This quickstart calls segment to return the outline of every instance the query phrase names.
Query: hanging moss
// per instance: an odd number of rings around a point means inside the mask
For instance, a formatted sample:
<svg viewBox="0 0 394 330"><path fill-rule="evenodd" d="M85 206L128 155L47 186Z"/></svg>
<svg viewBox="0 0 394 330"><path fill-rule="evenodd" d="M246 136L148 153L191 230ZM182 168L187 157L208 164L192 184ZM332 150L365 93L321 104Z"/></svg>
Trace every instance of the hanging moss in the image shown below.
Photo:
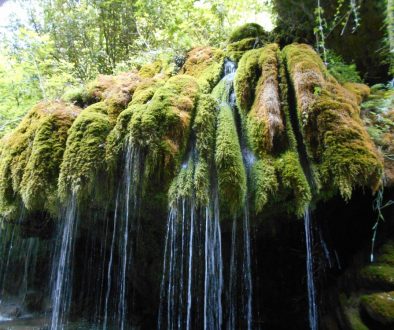
<svg viewBox="0 0 394 330"><path fill-rule="evenodd" d="M279 187L274 165L273 165L271 160L267 158L263 160L259 160L254 163L251 172L251 180L252 190L254 202L254 209L256 213L260 213L264 207L269 201L277 192Z"/></svg>
<svg viewBox="0 0 394 330"><path fill-rule="evenodd" d="M242 57L239 63L236 73L234 81L234 87L238 106L242 113L246 114L249 110L253 103L255 96L255 87L258 80L260 76L261 72L259 60L261 52L261 49L257 49L246 52Z"/></svg>
<svg viewBox="0 0 394 330"><path fill-rule="evenodd" d="M181 73L189 75L195 77L199 83L200 87L202 93L209 93L213 88L219 81L223 70L224 56L224 52L219 49L208 47L197 47L189 51L187 55L186 61L181 70Z"/></svg>
<svg viewBox="0 0 394 330"><path fill-rule="evenodd" d="M58 101L53 102L42 102L35 106L25 117L16 129L2 140L2 151L0 161L0 169L1 173L0 182L0 213L6 218L13 219L19 207L19 201L21 193L28 209L54 209L50 206L56 197L56 184L58 167L63 151L68 128L78 113L78 108ZM47 201L50 196L51 201Z"/></svg>
<svg viewBox="0 0 394 330"><path fill-rule="evenodd" d="M297 100L297 107L298 119L301 124L303 136L310 159L319 163L318 169L321 182L325 190L334 192L337 188L345 199L349 199L353 190L357 186L369 186L375 191L380 183L382 171L382 163L371 140L361 122L359 115L359 110L355 99L349 96L348 92L329 75L320 58L310 46L294 44L286 47L283 51L286 57L287 64Z"/></svg>
<svg viewBox="0 0 394 330"><path fill-rule="evenodd" d="M194 169L195 169L193 160L189 159L187 163L183 165L179 173L172 182L169 189L169 197L170 205L175 205L180 199L193 196L193 185Z"/></svg>
<svg viewBox="0 0 394 330"><path fill-rule="evenodd" d="M147 149L148 153L147 167L153 169L158 162L163 161L165 167L171 174L179 163L185 149L190 128L190 121L193 116L198 96L199 88L198 84L194 78L186 75L180 75L170 78L165 85L158 89L154 95L146 110L141 108L134 112L129 125L132 143Z"/></svg>
<svg viewBox="0 0 394 330"><path fill-rule="evenodd" d="M93 191L96 183L96 176L105 166L105 142L111 128L107 113L107 107L104 102L99 102L85 109L72 125L70 129L63 161L61 165L59 180L59 191L60 195L63 200L72 192L77 192L79 199L88 198Z"/></svg>
<svg viewBox="0 0 394 330"><path fill-rule="evenodd" d="M261 75L257 83L255 91L256 96L251 109L247 116L247 127L249 142L255 154L261 157L266 153L272 151L274 144L278 144L279 140L283 140L284 124L282 116L281 105L278 82L278 65L277 54L279 47L275 44L271 44L266 46L261 50L259 58L259 65L261 69Z"/></svg>
<svg viewBox="0 0 394 330"><path fill-rule="evenodd" d="M312 198L310 188L299 161L298 154L292 150L284 153L281 157L276 160L275 167L278 172L278 177L280 182L280 186L279 190L283 193L291 194L291 202L287 207L289 213L294 213L298 216L302 216L304 213Z"/></svg>
<svg viewBox="0 0 394 330"><path fill-rule="evenodd" d="M246 176L245 169L243 164L241 148L238 140L238 136L231 108L227 105L221 105L220 111L218 117L218 122L216 142L215 162L217 168L218 178L219 194L221 202L230 213L235 213L240 210L245 200L246 190Z"/></svg>
<svg viewBox="0 0 394 330"><path fill-rule="evenodd" d="M372 319L376 321L381 325L386 327L389 326L394 326L394 292L384 292L380 293L365 295L361 298L361 306Z"/></svg>
<svg viewBox="0 0 394 330"><path fill-rule="evenodd" d="M141 82L137 87L129 104L128 108L119 115L115 126L112 130L107 139L106 148L106 159L110 173L114 173L115 170L118 164L120 154L122 150L124 150L126 140L129 139L129 126L133 113L137 112L141 113L147 109L147 104L152 98L155 92L164 85L166 76L158 76L152 79L147 79Z"/></svg>
<svg viewBox="0 0 394 330"><path fill-rule="evenodd" d="M50 116L43 119L35 135L32 147L32 151L26 166L21 184L21 194L25 207L30 211L40 211L45 210L56 216L57 206L57 181L68 134L68 130L76 117L80 112L79 108L57 104L55 112Z"/></svg>

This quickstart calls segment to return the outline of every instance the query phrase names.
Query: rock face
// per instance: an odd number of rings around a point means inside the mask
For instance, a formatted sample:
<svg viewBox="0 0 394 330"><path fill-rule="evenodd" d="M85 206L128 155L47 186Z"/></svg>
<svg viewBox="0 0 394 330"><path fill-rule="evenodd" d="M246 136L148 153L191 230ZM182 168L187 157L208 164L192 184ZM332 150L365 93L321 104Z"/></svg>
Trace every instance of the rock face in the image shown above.
<svg viewBox="0 0 394 330"><path fill-rule="evenodd" d="M386 154L392 152L393 141L385 135L371 138L374 124L370 114L363 115L369 127L368 132L360 116L360 103L369 91L368 86L338 83L329 73L317 53L307 44L291 44L282 49L275 43L268 43L269 35L256 25L247 25L235 31L226 50L201 47L189 51L182 69L160 61L144 66L137 72L124 73L117 76L100 76L83 90L63 96L64 101L41 102L28 113L16 130L4 138L0 146L0 214L4 223L15 223L19 220L38 226L61 217L61 207L72 195L77 198L80 226L76 243L74 290L81 290L72 310L75 315L88 315L95 298L84 291L86 285L92 293L92 286L83 281L85 269L90 277L96 267L106 269L110 261L112 223L119 207L117 189L129 146L139 150L143 165L138 229L132 227L130 231L139 231L137 270L127 276L137 299L143 298L132 314L145 329L152 326L157 307L167 206L176 204L184 197L192 198L196 205L208 205L212 200L212 188L216 183L225 242L229 240L230 219L240 217L247 203L250 208L252 226L256 228L256 238L282 244L280 234L288 235L289 242L284 243L282 249L300 248L299 229L296 219L301 217L310 204L316 205L319 214L327 201L354 200L363 189L374 193L386 184L392 184L392 168ZM384 289L385 293L369 293L358 300L363 310L373 320L387 326L393 324L391 263L382 257L383 265L373 265L362 271L371 290ZM44 298L32 294L27 296L26 303L31 310L38 310ZM279 329L282 321L275 307L264 321ZM235 84L223 79L229 59L237 69L231 76ZM256 259L262 256L271 259L255 241ZM102 270L98 282L113 284ZM102 292L96 311L100 314L105 300ZM256 284L258 294L270 289L263 284ZM267 278L274 283L276 274L262 271ZM293 287L289 297L295 298L300 293ZM283 261L290 262L285 253L278 252ZM300 324L305 321L302 315L295 323ZM254 276L259 277L260 268L256 267ZM384 171L388 180L382 180ZM284 281L288 275L281 273ZM235 100L227 100L233 94Z"/></svg>

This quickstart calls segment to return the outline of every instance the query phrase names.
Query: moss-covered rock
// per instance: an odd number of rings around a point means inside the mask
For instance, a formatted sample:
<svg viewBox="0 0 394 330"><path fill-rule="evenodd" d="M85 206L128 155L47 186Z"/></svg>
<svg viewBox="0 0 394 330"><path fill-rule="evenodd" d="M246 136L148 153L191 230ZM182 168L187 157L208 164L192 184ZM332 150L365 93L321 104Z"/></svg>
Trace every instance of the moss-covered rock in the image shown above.
<svg viewBox="0 0 394 330"><path fill-rule="evenodd" d="M116 125L108 136L106 146L106 159L108 167L110 173L114 173L118 164L122 150L125 150L125 144L130 138L130 131L129 127L131 120L131 118L134 112L141 113L147 109L148 104L157 90L165 84L166 78L163 74L151 79L146 79L139 84L135 90L133 97L127 109L121 112L117 119Z"/></svg>
<svg viewBox="0 0 394 330"><path fill-rule="evenodd" d="M111 129L111 125L107 114L108 108L104 102L99 102L88 107L78 117L70 128L63 160L61 167L59 178L59 191L60 195L63 200L72 193L76 193L79 199L89 198L95 187L97 174L105 168L105 147L106 139Z"/></svg>
<svg viewBox="0 0 394 330"><path fill-rule="evenodd" d="M259 48L266 44L270 38L268 33L259 25L254 23L248 23L234 30L229 39L226 52L227 57L228 57L234 61L238 62L241 58L244 53L249 50Z"/></svg>
<svg viewBox="0 0 394 330"><path fill-rule="evenodd" d="M364 287L369 288L375 290L394 290L394 267L386 264L372 264L365 267L361 270L360 275L360 279Z"/></svg>
<svg viewBox="0 0 394 330"><path fill-rule="evenodd" d="M186 74L192 76L196 78L200 86L202 93L209 93L213 88L219 81L223 70L224 56L224 52L220 49L208 47L197 47L188 52L186 60L181 70L181 74Z"/></svg>
<svg viewBox="0 0 394 330"><path fill-rule="evenodd" d="M279 48L276 44L271 44L261 49L259 59L259 63L261 74L256 86L255 93L255 98L252 107L247 116L247 129L249 136L249 142L255 154L261 157L266 153L271 152L276 144L283 140L284 126L283 115L281 109L281 102L279 93L278 76L278 62L277 55Z"/></svg>
<svg viewBox="0 0 394 330"><path fill-rule="evenodd" d="M220 106L220 111L218 117L218 122L216 142L215 162L217 170L219 191L219 195L221 202L230 213L235 213L240 210L245 201L246 191L246 173L244 165L236 127L233 114L231 108L226 104Z"/></svg>
<svg viewBox="0 0 394 330"><path fill-rule="evenodd" d="M263 209L266 204L275 196L278 190L279 186L278 179L276 173L275 167L272 160L268 158L264 158L266 159L256 161L253 165L251 171L251 180L252 192L254 201L254 209L256 213L260 213Z"/></svg>
<svg viewBox="0 0 394 330"><path fill-rule="evenodd" d="M261 39L263 40L268 38L269 34L265 31L263 27L258 24L254 23L247 23L235 29L231 34L228 40L229 43L231 43L239 41L243 39L252 38L257 39Z"/></svg>
<svg viewBox="0 0 394 330"><path fill-rule="evenodd" d="M146 109L142 107L138 107L134 112L129 125L131 140L132 143L146 149L148 153L148 157L146 166L152 170L161 162L167 170L169 176L173 176L174 169L180 164L180 158L183 154L187 144L190 128L191 118L193 117L198 98L199 86L197 82L193 77L186 75L178 75L169 79L166 84L158 89L151 100Z"/></svg>
<svg viewBox="0 0 394 330"><path fill-rule="evenodd" d="M285 47L283 51L286 57L287 65L296 96L298 120L302 128L302 134L307 148L309 159L318 164L319 177L325 191L335 192L337 189L345 199L349 199L354 188L358 186L369 186L374 192L380 184L383 165L374 145L362 124L357 105L357 100L353 97L349 97L349 93L329 75L320 57L307 45L294 44Z"/></svg>
<svg viewBox="0 0 394 330"><path fill-rule="evenodd" d="M30 211L40 211L45 210L56 216L58 203L57 188L57 181L68 135L68 131L76 117L80 113L80 109L62 104L57 104L56 109L51 115L43 119L35 135L30 156L25 168L21 184L21 189L20 191L24 205Z"/></svg>
<svg viewBox="0 0 394 330"><path fill-rule="evenodd" d="M363 308L371 318L379 323L384 326L394 326L394 291L390 292L385 292L372 294L368 295L364 295L361 299L361 305Z"/></svg>
<svg viewBox="0 0 394 330"><path fill-rule="evenodd" d="M80 111L78 107L58 101L53 102L42 102L37 105L29 112L16 129L2 140L2 149L0 163L1 176L0 181L0 213L6 218L13 219L19 207L19 200L23 199L26 208L31 211L38 210L46 210L55 213L57 178L67 136L67 132L73 121Z"/></svg>

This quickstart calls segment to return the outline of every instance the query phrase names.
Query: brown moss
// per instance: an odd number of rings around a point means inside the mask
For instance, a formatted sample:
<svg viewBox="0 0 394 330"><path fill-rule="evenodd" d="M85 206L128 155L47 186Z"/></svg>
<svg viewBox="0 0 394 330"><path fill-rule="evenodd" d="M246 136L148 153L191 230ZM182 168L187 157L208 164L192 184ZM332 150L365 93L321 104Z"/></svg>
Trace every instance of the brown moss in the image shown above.
<svg viewBox="0 0 394 330"><path fill-rule="evenodd" d="M187 56L186 61L181 70L181 73L189 75L195 77L199 83L200 87L202 93L209 93L218 82L219 82L223 68L224 58L224 53L222 50L210 47L197 47L188 52Z"/></svg>
<svg viewBox="0 0 394 330"><path fill-rule="evenodd" d="M278 82L278 63L277 54L279 47L275 44L271 44L262 48L260 53L259 62L261 73L260 77L257 83L255 92L256 96L251 109L247 116L247 128L249 135L249 140L255 154L261 157L266 153L270 153L274 145L274 140L279 142L284 131L284 124L282 116L281 105Z"/></svg>
<svg viewBox="0 0 394 330"><path fill-rule="evenodd" d="M357 103L360 104L361 104L361 102L367 99L370 94L371 90L370 89L367 85L359 83L344 83L343 86L345 88L355 95L357 99Z"/></svg>

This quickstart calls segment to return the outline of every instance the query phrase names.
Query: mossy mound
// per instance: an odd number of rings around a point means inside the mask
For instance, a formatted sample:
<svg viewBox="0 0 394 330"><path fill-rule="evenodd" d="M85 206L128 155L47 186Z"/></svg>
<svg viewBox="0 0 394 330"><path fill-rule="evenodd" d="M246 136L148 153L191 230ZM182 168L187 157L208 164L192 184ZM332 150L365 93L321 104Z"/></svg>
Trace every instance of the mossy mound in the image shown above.
<svg viewBox="0 0 394 330"><path fill-rule="evenodd" d="M166 76L158 75L155 77L150 79L146 79L138 85L134 92L133 97L127 109L121 112L117 119L116 125L108 136L106 146L106 161L110 173L114 173L116 171L122 150L125 150L125 144L130 138L130 131L129 126L133 113L137 112L141 113L147 109L147 104L152 98L156 91L166 83Z"/></svg>
<svg viewBox="0 0 394 330"><path fill-rule="evenodd" d="M283 51L286 59L288 69L296 98L298 119L302 128L302 133L307 149L310 160L318 165L319 178L325 192L331 194L338 190L345 199L349 199L354 188L358 186L369 186L374 192L381 183L383 165L374 145L361 122L356 96L348 97L350 93L339 84L328 73L321 59L309 45L293 44L285 47Z"/></svg>
<svg viewBox="0 0 394 330"><path fill-rule="evenodd" d="M279 48L275 43L262 48L259 58L261 72L260 77L255 88L255 97L252 107L247 116L247 128L249 135L249 141L255 154L261 157L265 154L271 152L274 148L274 144L278 145L282 139L283 141L284 125L283 115L281 109L281 102L279 93L278 76L278 61L277 56Z"/></svg>
<svg viewBox="0 0 394 330"><path fill-rule="evenodd" d="M197 82L193 77L186 75L178 75L169 79L164 86L160 87L155 93L147 107L139 107L134 110L129 126L131 142L137 146L147 150L148 154L147 165L149 171L153 171L160 163L167 171L169 176L173 176L174 171L180 163L180 158L183 154L187 144L190 127L191 119L194 115L195 108L197 103L199 91L199 86Z"/></svg>
<svg viewBox="0 0 394 330"><path fill-rule="evenodd" d="M41 102L30 111L15 130L9 135L3 138L0 165L1 176L0 183L0 213L6 218L11 219L15 217L21 199L28 211L44 210L56 214L57 188L57 180L59 169L66 143L69 128L80 111L78 107L58 101L53 102Z"/></svg>
<svg viewBox="0 0 394 330"><path fill-rule="evenodd" d="M264 39L264 40L269 38L269 34L265 31L263 27L258 24L254 23L247 23L235 29L231 34L228 40L228 43L233 43L239 41L243 39L251 38L260 39Z"/></svg>
<svg viewBox="0 0 394 330"><path fill-rule="evenodd" d="M394 290L394 267L388 265L382 264L372 264L362 269L360 273L360 277L364 287L365 287L377 290Z"/></svg>
<svg viewBox="0 0 394 330"><path fill-rule="evenodd" d="M243 162L241 149L239 143L237 131L232 110L228 105L225 104L220 106L217 131L216 144L215 160L218 176L219 196L223 204L230 213L235 213L240 210L245 201L246 191L246 173Z"/></svg>
<svg viewBox="0 0 394 330"><path fill-rule="evenodd" d="M249 50L254 49L260 48L270 40L269 34L259 25L254 23L250 23L242 26L234 31L231 35L228 41L227 49L226 54L231 60L238 62L244 53Z"/></svg>
<svg viewBox="0 0 394 330"><path fill-rule="evenodd" d="M379 323L384 326L394 326L394 291L390 292L385 292L366 295L361 298L361 306L371 318Z"/></svg>
<svg viewBox="0 0 394 330"><path fill-rule="evenodd" d="M192 76L196 78L200 86L202 93L210 93L213 88L219 81L223 70L224 56L224 52L220 49L208 47L198 47L193 49L187 53L186 61L181 69L181 73Z"/></svg>
<svg viewBox="0 0 394 330"><path fill-rule="evenodd" d="M59 193L63 201L72 193L76 193L79 199L83 199L91 197L91 193L95 190L96 179L98 174L105 169L105 147L106 139L111 129L111 125L108 116L108 108L104 102L100 102L87 107L78 117L70 128L63 160L61 167L59 178Z"/></svg>

